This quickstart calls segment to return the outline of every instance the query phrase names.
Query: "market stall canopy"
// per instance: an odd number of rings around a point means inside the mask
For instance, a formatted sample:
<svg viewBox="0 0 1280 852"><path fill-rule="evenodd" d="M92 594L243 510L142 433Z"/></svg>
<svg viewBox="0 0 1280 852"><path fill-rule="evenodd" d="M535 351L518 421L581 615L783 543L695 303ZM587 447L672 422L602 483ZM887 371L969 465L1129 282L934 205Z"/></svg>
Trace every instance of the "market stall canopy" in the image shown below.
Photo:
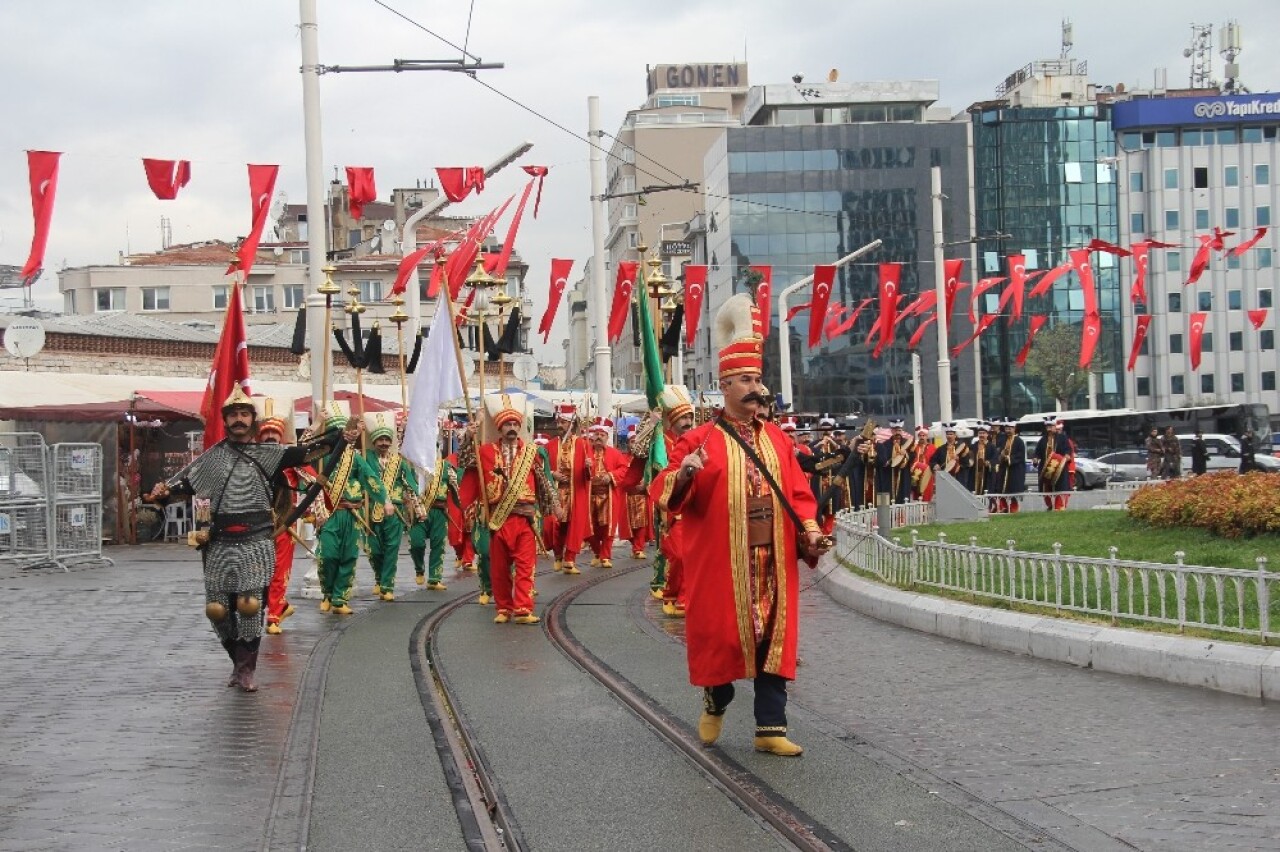
<svg viewBox="0 0 1280 852"><path fill-rule="evenodd" d="M125 421L125 415L130 413L140 420L159 420L167 422L198 419L188 411L148 399L136 399L129 400L23 406L0 406L0 420L40 421L49 422L102 422Z"/></svg>

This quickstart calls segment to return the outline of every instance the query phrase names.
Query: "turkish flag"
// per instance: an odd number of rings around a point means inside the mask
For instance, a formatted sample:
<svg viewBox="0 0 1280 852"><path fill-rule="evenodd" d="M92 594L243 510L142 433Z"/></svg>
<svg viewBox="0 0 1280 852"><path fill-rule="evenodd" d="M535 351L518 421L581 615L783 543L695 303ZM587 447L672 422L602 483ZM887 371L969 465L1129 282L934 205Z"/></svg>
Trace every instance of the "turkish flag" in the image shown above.
<svg viewBox="0 0 1280 852"><path fill-rule="evenodd" d="M1145 282L1149 261L1149 245L1145 243L1137 243L1132 246L1132 255L1135 274L1135 279L1131 287L1130 299L1133 304L1141 303L1145 304L1147 300Z"/></svg>
<svg viewBox="0 0 1280 852"><path fill-rule="evenodd" d="M1148 329L1152 319L1152 315L1147 314L1135 316L1135 324L1134 337L1130 354L1127 366L1127 371L1133 371L1135 367L1142 343L1145 339Z"/></svg>
<svg viewBox="0 0 1280 852"><path fill-rule="evenodd" d="M1026 280L1025 263L1025 255L1008 255L1009 282L1001 298L998 310L1002 312L1008 299L1012 296L1013 310L1011 321L1020 318L1022 313Z"/></svg>
<svg viewBox="0 0 1280 852"><path fill-rule="evenodd" d="M1225 238L1230 236L1234 236L1236 232L1229 232L1215 226L1212 234L1210 238L1210 245L1213 250L1220 252L1226 251Z"/></svg>
<svg viewBox="0 0 1280 852"><path fill-rule="evenodd" d="M1015 363L1019 366L1025 366L1026 361L1032 346L1034 337L1047 321L1048 315L1030 315L1030 325L1027 339L1015 358Z"/></svg>
<svg viewBox="0 0 1280 852"><path fill-rule="evenodd" d="M827 318L823 330L823 334L829 341L834 339L837 335L835 330L841 325L842 316L850 309L840 303L834 303L828 307Z"/></svg>
<svg viewBox="0 0 1280 852"><path fill-rule="evenodd" d="M961 259L949 259L944 261L944 274L945 282L944 286L945 302L945 315L948 328L950 330L955 301L959 292L964 286L959 280L965 260Z"/></svg>
<svg viewBox="0 0 1280 852"><path fill-rule="evenodd" d="M621 335L630 312L630 308L638 266L636 261L621 261L618 265L618 270L607 331L607 340L611 344L617 341Z"/></svg>
<svg viewBox="0 0 1280 852"><path fill-rule="evenodd" d="M972 335L962 343L952 348L951 353L952 358L956 357L990 327L990 326L1000 315L996 313L984 315L978 322Z"/></svg>
<svg viewBox="0 0 1280 852"><path fill-rule="evenodd" d="M771 297L772 293L772 265L751 265L748 270L761 274L762 278L756 289L756 303L761 322L761 334L763 338L767 338L770 330L772 303Z"/></svg>
<svg viewBox="0 0 1280 852"><path fill-rule="evenodd" d="M20 273L26 286L32 284L42 268L48 238L56 191L60 152L34 151L27 151L30 191L34 222L34 230L29 256Z"/></svg>
<svg viewBox="0 0 1280 852"><path fill-rule="evenodd" d="M441 183L441 187L448 199L453 202L459 202L466 198L473 190L479 195L484 189L485 175L483 167L437 167L437 173Z"/></svg>
<svg viewBox="0 0 1280 852"><path fill-rule="evenodd" d="M558 307L574 262L572 259L557 259L553 258L550 265L551 269L550 274L551 278L548 304L539 324L538 331L543 333L545 343L547 342Z"/></svg>
<svg viewBox="0 0 1280 852"><path fill-rule="evenodd" d="M158 200L171 200L175 199L179 189L186 186L190 179L190 162L185 160L178 161L147 158L142 159L149 187Z"/></svg>
<svg viewBox="0 0 1280 852"><path fill-rule="evenodd" d="M375 201L377 197L374 179L374 171L372 167L345 167L348 184L348 194L350 214L352 218L358 221L362 218L364 204Z"/></svg>
<svg viewBox="0 0 1280 852"><path fill-rule="evenodd" d="M789 309L785 318L786 322L791 322L797 314L810 308L810 303L805 303L793 306Z"/></svg>
<svg viewBox="0 0 1280 852"><path fill-rule="evenodd" d="M1268 315L1268 309L1263 309L1251 310L1247 311L1248 318L1255 330L1260 330L1265 323Z"/></svg>
<svg viewBox="0 0 1280 852"><path fill-rule="evenodd" d="M1190 325L1190 333L1189 337L1191 366L1193 370L1198 370L1201 362L1203 332L1208 316L1208 312L1194 312L1189 315Z"/></svg>
<svg viewBox="0 0 1280 852"><path fill-rule="evenodd" d="M250 369L241 288L239 284L233 283L230 288L222 330L216 348L200 410L204 425L203 449L207 450L224 438L225 429L220 408L238 384L246 395L250 395Z"/></svg>
<svg viewBox="0 0 1280 852"><path fill-rule="evenodd" d="M1242 242L1231 249L1230 252L1233 256L1239 256L1246 252L1264 238L1268 231L1268 227L1259 227L1250 239Z"/></svg>
<svg viewBox="0 0 1280 852"><path fill-rule="evenodd" d="M1192 261L1187 280L1184 282L1184 286L1196 283L1208 267L1211 250L1214 246L1214 236L1203 235L1198 237L1200 245Z"/></svg>
<svg viewBox="0 0 1280 852"><path fill-rule="evenodd" d="M1002 277L993 277L980 280L974 287L971 293L968 317L971 324L976 324L977 318L975 311L975 307L978 299L982 294L1003 282L1006 279Z"/></svg>
<svg viewBox="0 0 1280 852"><path fill-rule="evenodd" d="M921 322L908 342L908 349L912 350L917 348L925 333L929 326L937 320L937 313L935 312L930 314Z"/></svg>
<svg viewBox="0 0 1280 852"><path fill-rule="evenodd" d="M1129 256L1131 252L1117 245L1101 239L1093 238L1086 248L1091 252L1101 251L1109 253L1119 257Z"/></svg>
<svg viewBox="0 0 1280 852"><path fill-rule="evenodd" d="M413 270L435 246L429 245L418 249L401 258L398 267L397 274L387 298L393 298L401 294L406 290L408 280ZM439 268L441 264L437 263L435 268Z"/></svg>
<svg viewBox="0 0 1280 852"><path fill-rule="evenodd" d="M491 272L499 278L504 278L514 245L527 201L535 184L535 180L531 179L524 189L498 256L497 264Z"/></svg>
<svg viewBox="0 0 1280 852"><path fill-rule="evenodd" d="M277 165L259 165L249 164L248 168L252 209L252 222L250 234L242 241L237 253L243 280L247 281L256 257L257 248L269 213L270 203L279 168ZM236 268L234 264L228 267L226 275L230 273Z"/></svg>
<svg viewBox="0 0 1280 852"><path fill-rule="evenodd" d="M467 230L458 246L446 261L444 276L450 288L451 299L456 300L465 280L471 272L482 244L515 197L513 193L501 206L477 220Z"/></svg>
<svg viewBox="0 0 1280 852"><path fill-rule="evenodd" d="M1069 252L1070 261L1080 279L1083 293L1083 308L1086 319L1090 315L1098 315L1098 308L1096 290L1090 256L1091 252L1087 249L1074 249Z"/></svg>
<svg viewBox="0 0 1280 852"><path fill-rule="evenodd" d="M884 348L892 343L896 324L896 309L899 293L902 263L881 263L879 268L880 317L879 322L880 336L872 357L879 357Z"/></svg>
<svg viewBox="0 0 1280 852"><path fill-rule="evenodd" d="M1051 269L1041 278L1027 295L1027 298L1036 298L1043 295L1048 292L1056 280L1071 271L1073 267L1071 263L1067 262Z"/></svg>
<svg viewBox="0 0 1280 852"><path fill-rule="evenodd" d="M918 313L923 314L930 312L936 307L936 290L926 290L920 294L901 311L898 314L897 319L900 321L908 318Z"/></svg>
<svg viewBox="0 0 1280 852"><path fill-rule="evenodd" d="M858 318L865 308L875 300L869 297L862 300L849 316L832 329L828 328L828 339L835 338L851 330Z"/></svg>
<svg viewBox="0 0 1280 852"><path fill-rule="evenodd" d="M1092 360L1101 331L1102 326L1100 315L1096 311L1085 314L1082 329L1082 338L1079 367L1083 369L1088 367Z"/></svg>
<svg viewBox="0 0 1280 852"><path fill-rule="evenodd" d="M695 265L689 264L684 267L685 283L685 296L684 301L687 345L693 346L702 311L702 304L704 299L708 270L707 265Z"/></svg>
<svg viewBox="0 0 1280 852"><path fill-rule="evenodd" d="M821 336L827 313L830 296L836 270L835 266L831 264L814 266L813 287L813 294L810 302L808 344L810 348L816 347L821 341Z"/></svg>
<svg viewBox="0 0 1280 852"><path fill-rule="evenodd" d="M536 220L540 207L540 203L545 176L549 173L549 167L544 166L526 165L521 168L525 173L537 178L537 190L535 198L535 206L533 215Z"/></svg>

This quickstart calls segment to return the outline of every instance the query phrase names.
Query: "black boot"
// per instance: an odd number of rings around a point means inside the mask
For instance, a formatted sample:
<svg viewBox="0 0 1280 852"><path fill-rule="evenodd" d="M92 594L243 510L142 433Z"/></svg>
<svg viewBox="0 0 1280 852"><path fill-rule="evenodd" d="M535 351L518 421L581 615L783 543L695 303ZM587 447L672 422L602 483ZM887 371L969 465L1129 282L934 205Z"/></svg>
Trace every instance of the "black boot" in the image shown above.
<svg viewBox="0 0 1280 852"><path fill-rule="evenodd" d="M259 641L255 639L251 642L241 642L236 644L240 660L237 666L238 676L238 684L243 692L257 692L257 686L254 680L258 655Z"/></svg>
<svg viewBox="0 0 1280 852"><path fill-rule="evenodd" d="M223 639L220 643L233 663L233 670L230 678L227 683L227 687L233 687L239 685L239 662L237 658L237 644L232 640Z"/></svg>

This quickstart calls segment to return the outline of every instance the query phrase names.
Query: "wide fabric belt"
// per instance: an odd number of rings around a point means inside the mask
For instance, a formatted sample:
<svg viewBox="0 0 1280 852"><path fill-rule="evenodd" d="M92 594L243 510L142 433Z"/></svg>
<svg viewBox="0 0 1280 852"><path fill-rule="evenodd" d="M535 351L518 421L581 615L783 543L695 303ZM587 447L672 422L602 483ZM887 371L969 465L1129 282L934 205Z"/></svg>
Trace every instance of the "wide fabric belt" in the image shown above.
<svg viewBox="0 0 1280 852"><path fill-rule="evenodd" d="M599 496L608 494L612 491L612 486L607 484L603 484L591 483L591 494Z"/></svg>
<svg viewBox="0 0 1280 852"><path fill-rule="evenodd" d="M747 535L749 547L773 546L773 501L771 495L762 497L747 497Z"/></svg>
<svg viewBox="0 0 1280 852"><path fill-rule="evenodd" d="M242 541L260 537L271 533L273 529L273 519L270 510L261 512L233 513L220 514L214 518L209 532L211 539L221 541Z"/></svg>

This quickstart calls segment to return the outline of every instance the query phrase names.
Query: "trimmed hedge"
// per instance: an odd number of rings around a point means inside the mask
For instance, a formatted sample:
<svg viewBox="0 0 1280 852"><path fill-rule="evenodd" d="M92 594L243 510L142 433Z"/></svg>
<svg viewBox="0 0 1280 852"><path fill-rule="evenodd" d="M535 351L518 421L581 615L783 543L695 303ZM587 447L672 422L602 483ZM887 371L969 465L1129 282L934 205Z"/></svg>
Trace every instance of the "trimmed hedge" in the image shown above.
<svg viewBox="0 0 1280 852"><path fill-rule="evenodd" d="M1280 475L1258 472L1243 475L1226 471L1169 481L1140 488L1128 501L1128 510L1131 517L1159 527L1199 527L1226 538L1236 538L1280 531Z"/></svg>

